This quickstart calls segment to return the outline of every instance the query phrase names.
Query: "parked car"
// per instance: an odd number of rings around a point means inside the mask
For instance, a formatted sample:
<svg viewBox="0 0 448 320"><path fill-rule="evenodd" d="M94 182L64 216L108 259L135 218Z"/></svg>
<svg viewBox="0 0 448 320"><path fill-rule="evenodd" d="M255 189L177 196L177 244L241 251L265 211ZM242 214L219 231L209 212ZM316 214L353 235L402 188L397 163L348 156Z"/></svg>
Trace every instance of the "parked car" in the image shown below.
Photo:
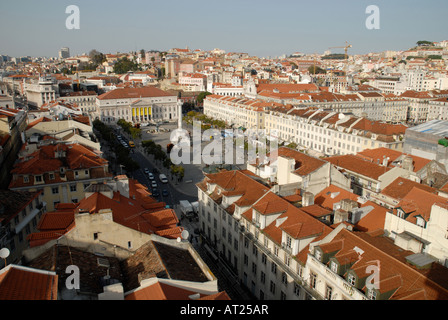
<svg viewBox="0 0 448 320"><path fill-rule="evenodd" d="M162 195L165 197L169 196L169 192L165 189L162 190Z"/></svg>
<svg viewBox="0 0 448 320"><path fill-rule="evenodd" d="M152 195L155 197L158 197L160 195L160 191L159 193L158 189L154 188L152 191Z"/></svg>
<svg viewBox="0 0 448 320"><path fill-rule="evenodd" d="M149 173L149 169L148 168L144 168L144 171L147 175Z"/></svg>
<svg viewBox="0 0 448 320"><path fill-rule="evenodd" d="M154 180L152 180L151 185L152 188L156 188L157 186L157 182Z"/></svg>
<svg viewBox="0 0 448 320"><path fill-rule="evenodd" d="M149 172L147 174L149 179L152 180L154 180L154 176L153 173Z"/></svg>

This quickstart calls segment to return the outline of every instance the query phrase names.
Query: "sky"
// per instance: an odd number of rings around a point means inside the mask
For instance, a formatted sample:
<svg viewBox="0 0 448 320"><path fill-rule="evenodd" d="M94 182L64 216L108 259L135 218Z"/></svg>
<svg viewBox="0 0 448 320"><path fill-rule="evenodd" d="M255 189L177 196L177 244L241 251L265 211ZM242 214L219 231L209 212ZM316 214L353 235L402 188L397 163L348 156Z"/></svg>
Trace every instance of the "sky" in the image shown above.
<svg viewBox="0 0 448 320"><path fill-rule="evenodd" d="M317 1L305 0L171 0L167 1L139 0L0 0L0 54L12 56L56 57L61 47L69 47L72 55L87 53L94 49L104 53L111 53L144 50L168 50L172 48L184 48L208 50L219 48L229 52L243 52L261 57L287 55L295 52L312 53L323 53L331 47L344 46L347 40L352 46L348 54L362 54L392 50L405 50L414 46L418 40L440 41L448 39L448 0L323 0ZM80 12L80 29L66 29L66 21L70 15L65 12L69 5L77 5ZM368 5L375 5L379 10L379 29L370 30L366 26L366 21L372 13L365 13ZM345 49L331 49L331 53L343 53Z"/></svg>

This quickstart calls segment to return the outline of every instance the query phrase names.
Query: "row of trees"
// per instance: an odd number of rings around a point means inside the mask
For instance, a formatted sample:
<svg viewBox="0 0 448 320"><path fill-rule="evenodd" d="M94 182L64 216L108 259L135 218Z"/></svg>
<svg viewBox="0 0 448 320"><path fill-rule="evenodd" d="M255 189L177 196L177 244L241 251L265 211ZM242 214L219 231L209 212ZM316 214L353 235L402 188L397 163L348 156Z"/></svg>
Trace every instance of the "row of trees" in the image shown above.
<svg viewBox="0 0 448 320"><path fill-rule="evenodd" d="M212 128L225 129L227 126L226 122L222 120L219 120L211 118L201 113L195 111L191 111L187 113L186 117L184 117L184 121L189 124L192 124L194 120L199 121L202 123L202 130L206 130Z"/></svg>
<svg viewBox="0 0 448 320"><path fill-rule="evenodd" d="M93 122L93 128L99 132L103 140L105 140L111 147L114 155L119 165L124 166L127 171L131 172L139 169L140 165L129 156L130 150L124 147L120 144L114 139L114 133L112 129L98 119Z"/></svg>
<svg viewBox="0 0 448 320"><path fill-rule="evenodd" d="M119 119L117 122L117 123L121 128L122 126L123 131L127 133L134 139L141 138L142 132L143 131L139 128L134 127L132 123L128 122L123 119Z"/></svg>
<svg viewBox="0 0 448 320"><path fill-rule="evenodd" d="M156 144L153 140L147 140L142 142L142 146L147 154L153 155L156 162L160 164L165 168L170 170L170 173L174 176L180 181L184 178L185 172L184 167L177 165L173 164L169 156L164 152L162 147L160 144Z"/></svg>

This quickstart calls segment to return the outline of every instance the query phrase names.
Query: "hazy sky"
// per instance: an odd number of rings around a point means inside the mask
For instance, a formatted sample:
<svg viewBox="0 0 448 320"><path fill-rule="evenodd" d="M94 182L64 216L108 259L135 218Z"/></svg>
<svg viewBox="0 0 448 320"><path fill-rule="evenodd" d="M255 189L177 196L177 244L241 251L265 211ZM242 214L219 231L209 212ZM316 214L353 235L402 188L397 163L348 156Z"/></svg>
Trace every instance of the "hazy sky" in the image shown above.
<svg viewBox="0 0 448 320"><path fill-rule="evenodd" d="M412 0L305 0L229 0L225 1L207 0L179 0L163 1L143 0L139 1L109 0L0 0L0 53L12 56L57 56L61 47L69 47L72 55L87 53L93 48L104 53L126 52L133 50L167 50L173 47L209 50L216 48L262 56L274 56L296 52L321 53L333 46L343 46L347 40L354 46L348 53L359 54L389 50L403 50L413 46L419 40L439 41L448 39L448 0ZM77 5L80 10L80 30L70 30L66 29L66 8L70 5ZM365 12L368 5L376 5L380 10L380 30L368 30L364 23L369 15ZM333 49L333 53L343 53L343 49Z"/></svg>

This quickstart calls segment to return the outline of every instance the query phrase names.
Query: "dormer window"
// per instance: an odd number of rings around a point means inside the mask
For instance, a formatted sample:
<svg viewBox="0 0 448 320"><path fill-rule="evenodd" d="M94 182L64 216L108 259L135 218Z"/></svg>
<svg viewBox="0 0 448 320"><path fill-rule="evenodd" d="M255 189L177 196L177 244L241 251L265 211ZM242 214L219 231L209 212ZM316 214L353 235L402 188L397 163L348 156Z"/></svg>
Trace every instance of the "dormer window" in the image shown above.
<svg viewBox="0 0 448 320"><path fill-rule="evenodd" d="M24 183L28 183L29 181L29 176L27 175L25 176L23 176L23 181Z"/></svg>
<svg viewBox="0 0 448 320"><path fill-rule="evenodd" d="M314 255L317 260L320 261L321 261L322 255L321 256L321 252L320 250L316 248L315 251Z"/></svg>
<svg viewBox="0 0 448 320"><path fill-rule="evenodd" d="M355 286L356 282L356 277L353 273L349 273L348 278L347 276L347 281L350 285Z"/></svg>
<svg viewBox="0 0 448 320"><path fill-rule="evenodd" d="M421 217L416 217L416 222L417 226L419 226L423 228L425 228L426 224L426 221Z"/></svg>
<svg viewBox="0 0 448 320"><path fill-rule="evenodd" d="M374 288L370 288L369 290L368 288L368 298L371 300L376 300L377 298L377 293L375 289Z"/></svg>
<svg viewBox="0 0 448 320"><path fill-rule="evenodd" d="M49 173L49 178L50 180L54 180L55 178L54 173Z"/></svg>
<svg viewBox="0 0 448 320"><path fill-rule="evenodd" d="M330 268L334 273L338 273L338 265L335 261L331 261L330 264Z"/></svg>

